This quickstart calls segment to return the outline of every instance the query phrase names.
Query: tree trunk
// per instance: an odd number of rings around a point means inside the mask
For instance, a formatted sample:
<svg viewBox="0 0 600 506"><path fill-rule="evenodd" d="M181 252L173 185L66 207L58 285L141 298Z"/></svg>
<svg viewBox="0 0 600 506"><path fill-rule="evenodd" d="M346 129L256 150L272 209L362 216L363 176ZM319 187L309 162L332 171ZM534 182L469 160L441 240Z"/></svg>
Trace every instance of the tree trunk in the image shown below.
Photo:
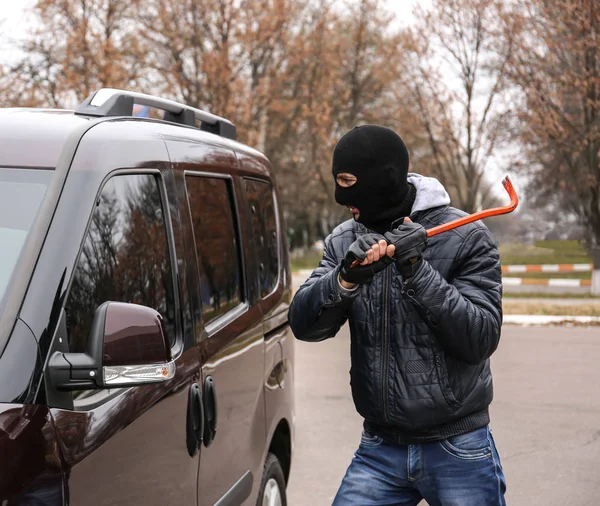
<svg viewBox="0 0 600 506"><path fill-rule="evenodd" d="M261 153L265 153L266 149L266 144L268 125L268 106L263 103L259 114L259 133L258 137L257 148ZM265 78L265 87L267 91L270 90L270 75L268 72Z"/></svg>

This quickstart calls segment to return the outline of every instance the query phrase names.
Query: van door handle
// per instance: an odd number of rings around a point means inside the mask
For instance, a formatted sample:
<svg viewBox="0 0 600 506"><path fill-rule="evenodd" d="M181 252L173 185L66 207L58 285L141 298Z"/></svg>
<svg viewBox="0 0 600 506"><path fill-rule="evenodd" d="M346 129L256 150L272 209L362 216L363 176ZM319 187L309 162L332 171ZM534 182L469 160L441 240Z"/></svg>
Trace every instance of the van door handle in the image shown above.
<svg viewBox="0 0 600 506"><path fill-rule="evenodd" d="M204 404L204 433L203 440L206 447L210 446L214 440L216 435L218 418L217 413L218 412L217 405L216 391L214 381L211 376L207 376L204 382L203 396Z"/></svg>
<svg viewBox="0 0 600 506"><path fill-rule="evenodd" d="M188 405L186 423L186 440L188 452L191 457L195 456L199 449L203 439L205 422L204 407L200 387L197 383L193 383L190 387L188 401Z"/></svg>

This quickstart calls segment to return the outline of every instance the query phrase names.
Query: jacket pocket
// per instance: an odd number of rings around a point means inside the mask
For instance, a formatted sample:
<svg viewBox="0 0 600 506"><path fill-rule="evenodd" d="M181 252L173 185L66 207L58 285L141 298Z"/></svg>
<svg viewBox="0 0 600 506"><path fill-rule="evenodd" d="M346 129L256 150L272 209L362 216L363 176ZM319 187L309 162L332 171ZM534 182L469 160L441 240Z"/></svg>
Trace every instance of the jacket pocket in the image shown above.
<svg viewBox="0 0 600 506"><path fill-rule="evenodd" d="M459 411L461 404L457 399L450 385L445 358L441 352L436 352L434 357L438 379L438 382L443 395L450 408L455 411Z"/></svg>

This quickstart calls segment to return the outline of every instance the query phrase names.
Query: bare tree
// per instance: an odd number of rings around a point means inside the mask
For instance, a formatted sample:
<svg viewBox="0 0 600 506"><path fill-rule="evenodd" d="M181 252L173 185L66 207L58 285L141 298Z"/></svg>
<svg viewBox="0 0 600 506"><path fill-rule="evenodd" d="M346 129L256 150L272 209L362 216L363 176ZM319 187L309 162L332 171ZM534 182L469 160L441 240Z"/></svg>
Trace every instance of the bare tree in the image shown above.
<svg viewBox="0 0 600 506"><path fill-rule="evenodd" d="M331 154L336 143L345 132L358 124L379 123L396 129L412 146L419 137L420 126L414 115L414 108L397 102L393 91L402 86L396 68L403 52L399 51L400 35L391 30L392 17L378 0L362 0L348 5L346 10L337 9L332 2L322 1L308 13L290 44L286 65L277 82L279 90L272 115L272 129L266 151L277 166L281 167L282 195L286 209L290 212L290 224L296 229L309 230L305 237L309 243L327 233L340 221L348 218L347 212L335 203L333 197L334 184L331 174Z"/></svg>
<svg viewBox="0 0 600 506"><path fill-rule="evenodd" d="M32 36L24 42L21 49L25 52L25 58L10 68L12 92L21 104L30 105L58 106L73 105L100 87L124 87L129 88L138 86L142 68L141 50L133 21L138 0L38 0L34 5L32 11L38 26Z"/></svg>
<svg viewBox="0 0 600 506"><path fill-rule="evenodd" d="M586 244L593 255L595 267L593 289L594 293L600 293L600 33L600 8L595 0L531 0L518 17L524 28L519 41L517 57L510 68L512 79L519 87L522 93L518 119L518 135L524 146L524 153L532 180L531 191L539 204L559 204L563 212L570 212L577 216L586 231Z"/></svg>
<svg viewBox="0 0 600 506"><path fill-rule="evenodd" d="M418 22L407 30L404 48L405 54L399 68L405 85L398 97L399 101L414 104L423 127L429 150L419 163L443 182L458 206L468 212L476 211L488 199L490 190L486 175L504 134L508 109L504 100L506 85L505 70L514 53L514 36L510 30L502 30L501 20L506 17L506 8L502 0L434 0L431 10L417 9Z"/></svg>

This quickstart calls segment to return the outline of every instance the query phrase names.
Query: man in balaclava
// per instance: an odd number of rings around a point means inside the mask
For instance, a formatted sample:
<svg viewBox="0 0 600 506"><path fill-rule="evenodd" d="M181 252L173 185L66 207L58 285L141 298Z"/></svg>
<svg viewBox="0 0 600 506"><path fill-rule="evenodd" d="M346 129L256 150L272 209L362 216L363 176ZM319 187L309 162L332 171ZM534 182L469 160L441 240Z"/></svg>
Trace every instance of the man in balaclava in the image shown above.
<svg viewBox="0 0 600 506"><path fill-rule="evenodd" d="M335 199L338 204L350 207L354 206L361 212L358 221L369 228L382 234L390 230L392 222L409 215L416 195L416 188L407 181L409 165L409 153L401 138L389 129L378 126L356 127L340 140L333 154L332 170L334 178L342 174L354 176L356 181L352 184L335 184Z"/></svg>
<svg viewBox="0 0 600 506"><path fill-rule="evenodd" d="M340 139L333 153L332 171L335 184L335 200L350 209L354 217L340 225L326 238L323 257L317 269L299 289L290 306L289 321L296 338L306 341L319 341L334 337L346 320L350 326L352 367L350 373L353 401L364 422L360 445L336 495L334 506L416 505L423 499L433 506L471 506L504 505L505 480L489 425L489 408L493 394L489 358L499 344L502 315L501 267L495 241L481 221L429 238L425 230L466 215L449 205L451 200L442 185L435 179L409 173L409 153L403 141L395 132L382 126L366 125L354 128Z"/></svg>

